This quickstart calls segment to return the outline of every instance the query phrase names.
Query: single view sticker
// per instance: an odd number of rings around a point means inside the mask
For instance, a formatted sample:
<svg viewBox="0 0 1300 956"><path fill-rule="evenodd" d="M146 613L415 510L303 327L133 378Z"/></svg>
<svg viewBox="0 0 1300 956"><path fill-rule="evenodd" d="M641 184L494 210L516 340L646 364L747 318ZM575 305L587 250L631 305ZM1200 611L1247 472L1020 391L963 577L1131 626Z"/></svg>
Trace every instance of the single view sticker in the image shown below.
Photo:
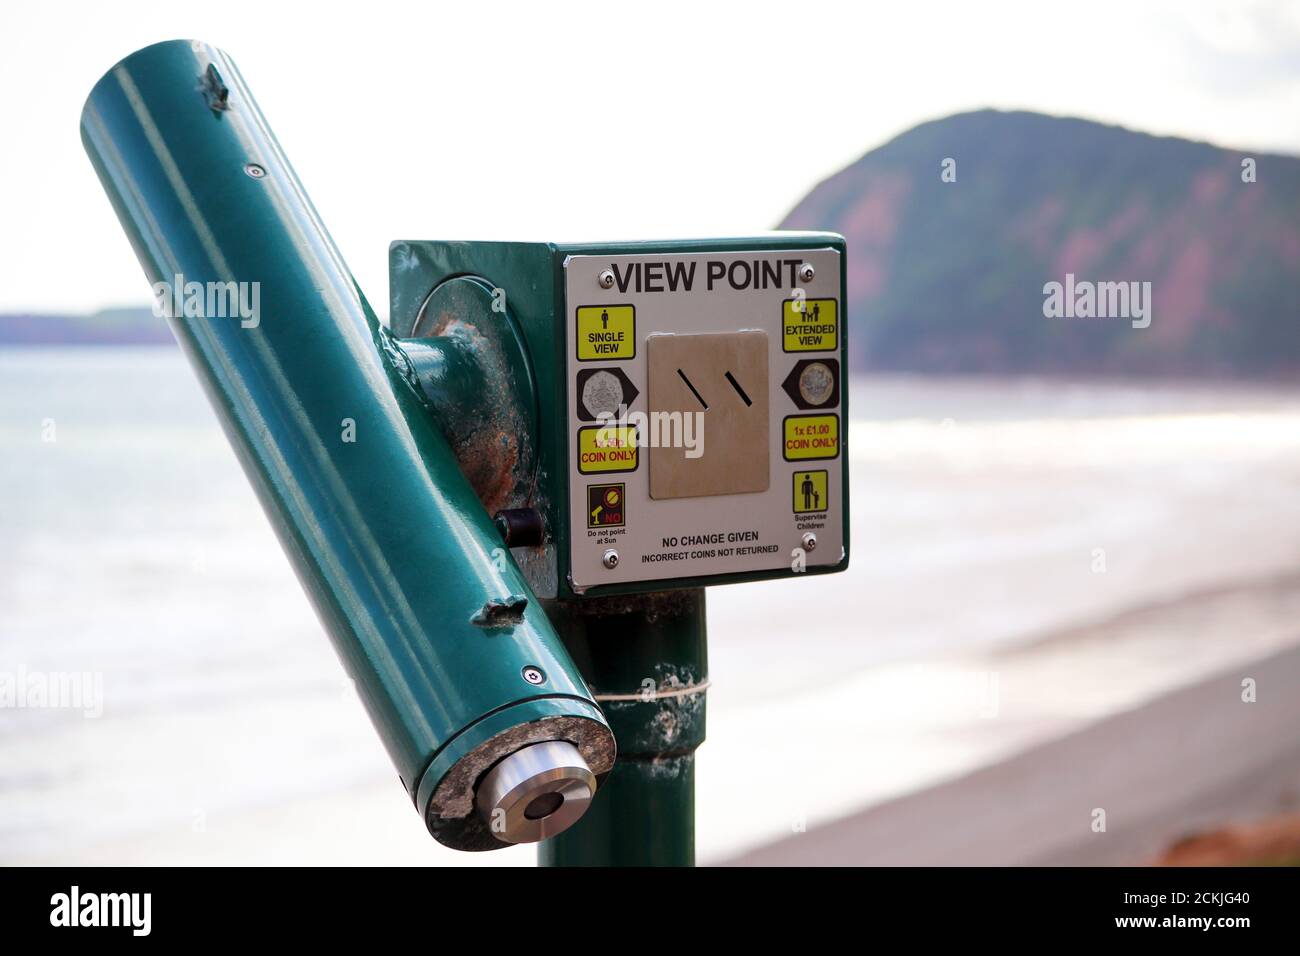
<svg viewBox="0 0 1300 956"><path fill-rule="evenodd" d="M577 357L578 361L621 360L635 358L635 307L631 305L593 305L577 307L576 316L577 344Z"/></svg>

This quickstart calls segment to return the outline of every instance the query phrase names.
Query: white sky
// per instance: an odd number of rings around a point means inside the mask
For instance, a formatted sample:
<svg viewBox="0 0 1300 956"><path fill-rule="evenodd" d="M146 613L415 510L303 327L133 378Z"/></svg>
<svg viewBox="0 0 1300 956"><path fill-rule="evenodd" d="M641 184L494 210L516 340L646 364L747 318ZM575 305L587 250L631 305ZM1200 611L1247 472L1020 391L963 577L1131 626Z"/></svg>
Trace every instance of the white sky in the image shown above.
<svg viewBox="0 0 1300 956"><path fill-rule="evenodd" d="M1242 148L1300 153L1300 3L1208 2L935 3L599 2L382 2L89 2L0 0L0 77L4 130L0 153L0 311L92 310L108 305L146 305L149 289L79 143L78 120L84 96L115 60L151 42L180 37L205 39L231 52L376 311L387 314L386 248L392 238L585 240L745 233L770 229L813 184L914 123L985 105L1070 114Z"/></svg>

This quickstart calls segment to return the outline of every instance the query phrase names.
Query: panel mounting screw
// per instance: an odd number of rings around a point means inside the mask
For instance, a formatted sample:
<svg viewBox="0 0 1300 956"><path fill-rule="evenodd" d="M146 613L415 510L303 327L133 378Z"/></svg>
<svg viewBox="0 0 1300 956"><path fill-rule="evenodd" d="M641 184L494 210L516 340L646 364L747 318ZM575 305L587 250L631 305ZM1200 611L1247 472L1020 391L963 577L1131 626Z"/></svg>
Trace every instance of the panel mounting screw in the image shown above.
<svg viewBox="0 0 1300 956"><path fill-rule="evenodd" d="M605 551L602 560L603 565L608 569L615 569L619 563L619 556L616 550L610 549Z"/></svg>
<svg viewBox="0 0 1300 956"><path fill-rule="evenodd" d="M523 668L522 675L527 682L533 685L539 685L545 682L545 675L541 669L532 665L530 665Z"/></svg>
<svg viewBox="0 0 1300 956"><path fill-rule="evenodd" d="M802 546L805 552L811 552L815 550L817 546L817 539L815 534L809 532L802 535Z"/></svg>
<svg viewBox="0 0 1300 956"><path fill-rule="evenodd" d="M264 178L267 174L265 168L259 164L250 162L245 165L244 169L247 175L255 179L259 179Z"/></svg>
<svg viewBox="0 0 1300 956"><path fill-rule="evenodd" d="M815 270L812 264L804 262L800 267L798 273L800 281L806 283L812 281L815 275Z"/></svg>
<svg viewBox="0 0 1300 956"><path fill-rule="evenodd" d="M598 281L601 288L607 290L613 287L615 280L614 274L610 270L606 269L599 274Z"/></svg>

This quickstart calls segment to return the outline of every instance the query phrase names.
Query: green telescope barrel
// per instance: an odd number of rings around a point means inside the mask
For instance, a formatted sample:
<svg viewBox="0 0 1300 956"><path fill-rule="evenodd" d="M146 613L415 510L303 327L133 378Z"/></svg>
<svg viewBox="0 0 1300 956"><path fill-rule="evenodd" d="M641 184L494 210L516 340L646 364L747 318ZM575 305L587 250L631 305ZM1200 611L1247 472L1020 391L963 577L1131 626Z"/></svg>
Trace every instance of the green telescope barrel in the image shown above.
<svg viewBox="0 0 1300 956"><path fill-rule="evenodd" d="M460 849L492 849L515 841L510 821L526 822L520 841L552 835L543 822L568 797L582 806L614 761L614 741L599 708L460 469L443 435L399 371L398 347L376 320L228 55L201 42L171 41L147 47L122 60L95 85L81 115L82 140L134 249L252 484L419 812L438 841ZM525 808L517 799L545 777L551 790ZM554 818L573 820L572 807Z"/></svg>

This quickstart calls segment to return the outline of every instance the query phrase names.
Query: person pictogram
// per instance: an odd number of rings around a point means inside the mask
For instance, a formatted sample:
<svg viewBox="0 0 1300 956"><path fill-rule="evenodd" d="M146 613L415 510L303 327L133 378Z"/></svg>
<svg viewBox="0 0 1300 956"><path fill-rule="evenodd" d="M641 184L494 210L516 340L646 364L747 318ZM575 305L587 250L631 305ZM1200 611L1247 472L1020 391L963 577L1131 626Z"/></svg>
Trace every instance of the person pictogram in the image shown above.
<svg viewBox="0 0 1300 956"><path fill-rule="evenodd" d="M820 509L820 496L810 474L805 474L804 478L800 486L800 490L803 496L804 504L804 510L808 511Z"/></svg>
<svg viewBox="0 0 1300 956"><path fill-rule="evenodd" d="M609 318L607 310L602 310L601 316L602 328L603 329L607 330Z"/></svg>

